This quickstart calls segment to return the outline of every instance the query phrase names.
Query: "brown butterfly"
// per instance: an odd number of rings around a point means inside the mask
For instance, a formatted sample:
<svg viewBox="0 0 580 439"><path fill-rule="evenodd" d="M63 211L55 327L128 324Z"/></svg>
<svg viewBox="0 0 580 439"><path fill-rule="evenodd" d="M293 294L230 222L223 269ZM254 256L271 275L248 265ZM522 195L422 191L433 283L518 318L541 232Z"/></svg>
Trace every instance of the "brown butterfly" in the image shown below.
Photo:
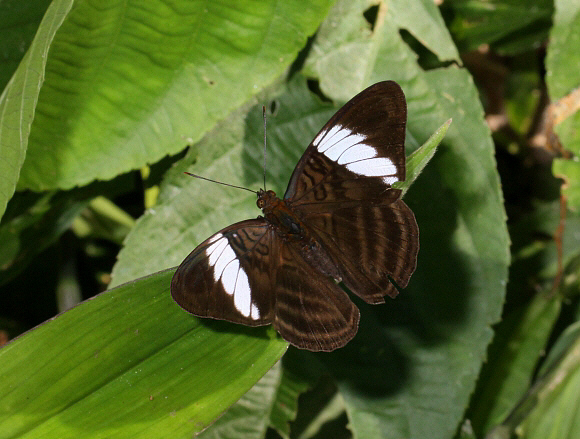
<svg viewBox="0 0 580 439"><path fill-rule="evenodd" d="M193 314L253 326L272 324L284 339L299 348L315 351L331 351L343 346L353 338L358 329L359 311L339 283L370 304L384 303L384 295L394 297L399 293L395 285L405 287L415 269L419 246L418 227L413 213L400 198L402 191L392 188L393 183L405 180L405 150L406 100L399 85L391 81L376 83L351 99L330 119L310 144L295 168L283 199L278 198L273 191L259 190L257 204L264 216L236 223L215 234L192 251L178 268L171 282L171 296L183 308Z"/></svg>

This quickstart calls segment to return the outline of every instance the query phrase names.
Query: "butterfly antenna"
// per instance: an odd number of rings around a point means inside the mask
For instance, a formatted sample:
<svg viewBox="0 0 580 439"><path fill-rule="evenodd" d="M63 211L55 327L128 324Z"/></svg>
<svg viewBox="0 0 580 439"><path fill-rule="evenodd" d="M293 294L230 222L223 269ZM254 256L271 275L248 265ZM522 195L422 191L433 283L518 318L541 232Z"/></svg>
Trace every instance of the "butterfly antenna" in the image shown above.
<svg viewBox="0 0 580 439"><path fill-rule="evenodd" d="M266 133L266 109L264 105L263 107L263 111L264 131L264 169L264 189L266 192L266 154L267 150L266 145L267 140Z"/></svg>
<svg viewBox="0 0 580 439"><path fill-rule="evenodd" d="M215 183L230 187L241 189L251 192L255 194L256 192L248 188L243 187L222 182L204 177L188 172L183 172L186 174L190 176L204 180Z"/></svg>

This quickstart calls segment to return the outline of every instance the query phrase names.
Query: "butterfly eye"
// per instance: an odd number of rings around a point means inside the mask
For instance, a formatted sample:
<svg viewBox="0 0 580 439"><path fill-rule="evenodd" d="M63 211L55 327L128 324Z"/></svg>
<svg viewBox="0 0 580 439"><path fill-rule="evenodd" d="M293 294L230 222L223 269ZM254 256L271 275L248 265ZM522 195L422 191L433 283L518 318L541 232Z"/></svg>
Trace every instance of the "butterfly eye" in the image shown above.
<svg viewBox="0 0 580 439"><path fill-rule="evenodd" d="M264 204L264 200L260 199L257 202L257 204L258 208L262 209L263 208L265 203Z"/></svg>

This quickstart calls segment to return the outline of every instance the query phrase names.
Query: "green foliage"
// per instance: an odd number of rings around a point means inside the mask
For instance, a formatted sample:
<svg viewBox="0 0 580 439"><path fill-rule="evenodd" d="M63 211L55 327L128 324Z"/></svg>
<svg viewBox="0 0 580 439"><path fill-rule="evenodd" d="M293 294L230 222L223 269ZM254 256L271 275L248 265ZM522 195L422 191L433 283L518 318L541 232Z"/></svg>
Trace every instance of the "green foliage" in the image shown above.
<svg viewBox="0 0 580 439"><path fill-rule="evenodd" d="M66 438L123 437L147 434L162 437L169 431L183 437L202 430L259 380L285 351L287 345L276 338L275 331L263 329L251 332L244 328L223 332L221 337L212 336L217 331L224 331L224 324L210 325L211 330L205 328L205 323L177 312L167 290L173 270L161 272L124 285L83 304L21 336L0 351L2 370L0 389L2 396L0 426L2 437L53 437ZM246 339L245 343L236 342L240 338Z"/></svg>
<svg viewBox="0 0 580 439"><path fill-rule="evenodd" d="M0 347L0 438L210 437L215 438L503 438L578 437L580 221L578 117L580 9L574 0L453 1L436 7L432 0L243 1L201 2L159 0L144 2L38 0L26 5L10 1L0 4L0 44L5 61L0 67L0 214L0 339L52 317L66 291L82 291L85 298L110 288ZM169 282L175 266L200 242L226 225L258 215L254 195L185 176L183 170L254 189L263 185L262 104L268 108L267 186L282 194L299 157L320 128L341 105L366 86L388 78L399 82L408 100L407 180L400 185L421 229L418 267L408 287L384 305L370 306L354 298L362 313L359 334L344 348L331 353L312 353L291 348L270 328L253 328L195 318L182 311L169 297ZM567 110L542 119L549 98ZM543 148L548 144L566 152L554 160ZM552 171L567 183L562 188Z"/></svg>
<svg viewBox="0 0 580 439"><path fill-rule="evenodd" d="M580 61L580 54L575 49L580 43L580 5L573 1L567 0L556 1L556 13L554 17L554 25L551 31L551 41L546 60L547 73L546 82L552 98L560 100L560 106L565 110L573 113L554 128L562 144L575 155L575 160L567 160L559 159L554 161L554 174L565 179L566 183L563 192L568 198L571 207L578 211L580 207L580 164L577 159L580 154L580 132L577 128L580 124L580 113L578 109L580 105L580 86L577 80L577 66Z"/></svg>

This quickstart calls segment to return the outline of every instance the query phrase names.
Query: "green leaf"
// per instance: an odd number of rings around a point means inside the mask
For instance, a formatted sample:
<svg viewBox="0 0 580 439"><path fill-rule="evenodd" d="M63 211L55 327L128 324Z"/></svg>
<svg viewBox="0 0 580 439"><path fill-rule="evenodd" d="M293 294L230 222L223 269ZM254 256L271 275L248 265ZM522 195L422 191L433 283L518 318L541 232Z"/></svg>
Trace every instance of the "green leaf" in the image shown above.
<svg viewBox="0 0 580 439"><path fill-rule="evenodd" d="M28 266L38 254L54 243L74 222L78 222L80 212L87 213L85 209L93 198L106 196L113 198L135 186L134 178L128 175L122 175L109 182L98 182L82 188L77 188L67 191L39 193L25 192L18 193L11 199L0 225L0 285L6 284ZM97 237L96 227L105 232L100 235L115 240L120 240L120 236L135 222L123 213L120 219L118 213L105 212L101 209L101 215L92 215L92 227L87 230ZM91 207L90 212L94 214L96 210Z"/></svg>
<svg viewBox="0 0 580 439"><path fill-rule="evenodd" d="M285 439L290 438L290 422L295 420L298 410L298 398L312 386L311 382L303 377L293 372L290 368L284 367L280 384L277 390L275 402L270 415L270 425Z"/></svg>
<svg viewBox="0 0 580 439"><path fill-rule="evenodd" d="M42 194L19 194L11 200L7 214L0 225L0 285L7 283L22 271L35 256L54 242L68 228L75 217L84 209L88 202L87 200L80 200L69 194L61 194L51 192ZM20 212L12 214L10 207Z"/></svg>
<svg viewBox="0 0 580 439"><path fill-rule="evenodd" d="M461 62L457 49L453 43L449 30L446 28L440 13L435 2L428 0L411 1L401 0L392 0L387 4L391 11L391 15L395 18L399 27L408 30L422 44L436 55L440 61L452 61Z"/></svg>
<svg viewBox="0 0 580 439"><path fill-rule="evenodd" d="M545 289L548 290L552 288L554 278L558 271L558 244L554 241L553 236L561 221L561 208L559 199L551 202L543 202L537 201L532 204L533 211L528 212L510 225L510 234L513 244L513 257L510 269L510 288L513 296L520 297L529 294L529 282L537 283L542 282ZM565 218L566 222L561 241L562 261L564 267L573 263L580 253L580 214L568 211Z"/></svg>
<svg viewBox="0 0 580 439"><path fill-rule="evenodd" d="M563 148L570 151L576 156L572 159L556 159L553 163L553 171L556 176L565 179L565 184L562 191L567 198L568 204L571 209L576 211L580 209L580 166L577 158L580 153L580 133L578 129L580 122L580 103L580 76L577 66L580 61L580 54L574 48L580 44L580 6L577 2L566 0L559 0L555 2L556 10L554 17L554 25L551 31L550 40L546 60L547 75L546 80L550 96L553 101L560 100L559 106L565 109L569 107L571 111L570 115L553 127Z"/></svg>
<svg viewBox="0 0 580 439"><path fill-rule="evenodd" d="M2 54L2 61L0 64L0 89L4 89L9 80L17 68L31 43L45 13L50 4L50 0L31 0L23 2L16 0L6 0L0 3L0 51Z"/></svg>
<svg viewBox="0 0 580 439"><path fill-rule="evenodd" d="M4 214L8 200L12 197L25 159L31 127L35 114L39 91L45 79L45 71L48 50L57 31L61 25L65 16L72 6L72 0L55 0L48 9L39 27L34 39L22 61L0 96L0 162L0 217Z"/></svg>
<svg viewBox="0 0 580 439"><path fill-rule="evenodd" d="M280 358L288 346L272 330L247 328L216 321L201 321L182 311L169 297L169 283L173 270L168 270L118 287L78 306L16 339L0 350L0 438L25 438L54 437L62 438L91 438L151 436L158 438L188 437L208 426L216 417L241 396ZM220 337L214 337L215 330L220 332Z"/></svg>
<svg viewBox="0 0 580 439"><path fill-rule="evenodd" d="M576 322L568 328L560 337L542 368L538 379L525 396L517 405L505 422L490 433L490 438L509 437L509 433L516 431L523 437L531 439L557 438L568 439L577 438L580 433L580 394L578 390L580 386L580 322Z"/></svg>
<svg viewBox="0 0 580 439"><path fill-rule="evenodd" d="M531 382L541 354L545 348L561 309L561 300L557 298L548 299L539 293L532 302L522 309L517 309L507 315L498 327L494 341L490 348L490 362L486 364L478 383L478 389L470 407L470 418L474 429L478 437L484 437L485 433L493 426L503 421L519 400L526 392Z"/></svg>
<svg viewBox="0 0 580 439"><path fill-rule="evenodd" d="M369 76L375 56L376 34L376 29L380 28L385 19L384 8L387 6L383 3L379 4L379 10L374 24L375 32L363 14L370 8L376 6L376 2L362 0L350 2L337 1L334 5L322 26L318 30L310 54L305 62L303 74L317 78L320 84L320 88L325 95L339 102L346 102L371 83Z"/></svg>
<svg viewBox="0 0 580 439"><path fill-rule="evenodd" d="M407 158L406 169L406 180L403 182L395 182L393 187L402 190L402 197L404 195L426 166L433 157L436 151L437 147L443 139L452 121L450 118L449 120L439 127L435 132L421 147L416 150Z"/></svg>
<svg viewBox="0 0 580 439"><path fill-rule="evenodd" d="M109 179L182 150L187 142L196 142L218 122L281 75L290 65L298 52L326 14L331 0L303 0L288 2L246 0L215 3L150 1L145 8L139 3L120 3L114 0L100 1L98 7L88 0L80 0L69 13L50 48L46 79L39 96L27 154L18 187L39 190L84 185L96 179Z"/></svg>
<svg viewBox="0 0 580 439"><path fill-rule="evenodd" d="M502 53L512 54L529 50L537 46L546 39L546 35L549 28L552 11L552 2L548 0L462 0L464 1L443 2L442 9L448 16L454 17L449 27L461 51L465 52L476 49L483 44L488 44Z"/></svg>
<svg viewBox="0 0 580 439"><path fill-rule="evenodd" d="M408 101L408 132L413 139L426 139L444 121L452 117L454 122L434 157L404 197L413 210L419 224L421 244L417 269L405 291L384 306L370 307L360 303L361 325L356 338L340 351L326 356L325 362L338 380L339 389L345 401L350 427L356 437L448 438L455 434L473 389L493 334L490 326L499 320L505 292L509 259L509 246L503 202L489 130L486 125L476 89L467 73L454 67L423 72L417 65L416 57L402 40L387 8L387 16L376 24L373 35L359 38L356 47L363 61L354 60L351 72L338 71L346 83L361 70L370 83L393 78L402 86ZM332 98L343 94L333 92L350 86L342 83L329 60L345 57L349 45L340 21L347 21L341 11L347 7L352 15L357 6L364 12L364 2L338 2L319 32L307 64L321 79L321 90Z"/></svg>
<svg viewBox="0 0 580 439"><path fill-rule="evenodd" d="M576 159L554 159L552 166L553 173L556 176L564 179L564 184L562 187L562 192L566 197L570 209L577 211L580 209L580 162Z"/></svg>
<svg viewBox="0 0 580 439"><path fill-rule="evenodd" d="M107 240L121 245L128 233L135 223L134 219L108 199L102 196L98 196L89 202L88 208L83 211L82 217L76 218L73 227L78 236L91 236Z"/></svg>
<svg viewBox="0 0 580 439"><path fill-rule="evenodd" d="M247 392L232 406L208 429L199 434L196 438L205 439L213 438L218 439L236 439L240 438L249 439L255 438L260 439L264 437L268 426L270 413L273 409L277 391L281 382L282 368L279 362L269 371Z"/></svg>
<svg viewBox="0 0 580 439"><path fill-rule="evenodd" d="M575 49L580 43L580 4L573 0L555 0L554 24L551 30L546 60L546 82L551 100L558 100L580 86L580 75L577 66L580 61L580 53Z"/></svg>
<svg viewBox="0 0 580 439"><path fill-rule="evenodd" d="M558 438L563 439L574 439L580 437L580 394L578 390L580 386L580 337L577 330L574 344L569 347L564 357L550 375L550 380L543 384L542 389L538 395L539 401L538 405L526 421L522 427L522 432L530 439ZM575 329L578 330L578 324Z"/></svg>
<svg viewBox="0 0 580 439"><path fill-rule="evenodd" d="M565 329L552 347L549 353L538 372L538 376L543 376L553 372L557 368L561 367L566 357L571 355L572 359L580 357L580 352L575 352L580 338L580 321L576 321ZM574 361L571 362L573 365Z"/></svg>
<svg viewBox="0 0 580 439"><path fill-rule="evenodd" d="M277 422L272 425L283 438L298 438L303 439L331 437L340 439L353 437L347 429L347 422L344 401L341 395L337 391L335 380L321 361L326 356L290 347L283 359L284 370L290 380L293 391L287 394L292 399L280 399L281 404L290 403L293 409L298 403L298 411L290 410L283 405L284 417L272 420ZM286 416L291 415L292 421L289 427L286 422L291 418ZM309 388L305 391L304 383L308 383ZM283 422L281 427L279 421ZM272 415L276 414L275 410Z"/></svg>

